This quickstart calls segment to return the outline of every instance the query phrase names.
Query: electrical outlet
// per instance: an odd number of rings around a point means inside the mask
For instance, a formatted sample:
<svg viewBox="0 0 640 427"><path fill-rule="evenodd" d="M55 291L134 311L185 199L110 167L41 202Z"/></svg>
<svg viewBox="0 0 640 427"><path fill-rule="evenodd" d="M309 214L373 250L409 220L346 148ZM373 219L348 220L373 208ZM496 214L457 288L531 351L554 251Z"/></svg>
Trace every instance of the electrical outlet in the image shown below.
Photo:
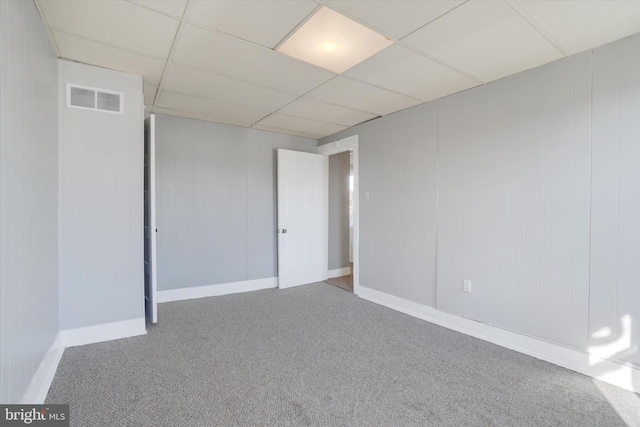
<svg viewBox="0 0 640 427"><path fill-rule="evenodd" d="M466 292L471 293L471 281L466 279L464 279L463 282L463 291Z"/></svg>

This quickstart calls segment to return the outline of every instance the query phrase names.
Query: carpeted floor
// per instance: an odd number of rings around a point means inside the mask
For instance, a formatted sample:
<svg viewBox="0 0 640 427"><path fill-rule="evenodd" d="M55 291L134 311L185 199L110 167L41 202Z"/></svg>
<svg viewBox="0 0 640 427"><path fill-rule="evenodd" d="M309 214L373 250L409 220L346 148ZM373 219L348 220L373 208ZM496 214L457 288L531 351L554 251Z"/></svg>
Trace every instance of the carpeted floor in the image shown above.
<svg viewBox="0 0 640 427"><path fill-rule="evenodd" d="M375 305L325 283L284 290L269 290L159 305L159 322L144 336L66 349L47 398L47 403L70 403L72 426L479 426L640 426L640 396L527 356Z"/></svg>

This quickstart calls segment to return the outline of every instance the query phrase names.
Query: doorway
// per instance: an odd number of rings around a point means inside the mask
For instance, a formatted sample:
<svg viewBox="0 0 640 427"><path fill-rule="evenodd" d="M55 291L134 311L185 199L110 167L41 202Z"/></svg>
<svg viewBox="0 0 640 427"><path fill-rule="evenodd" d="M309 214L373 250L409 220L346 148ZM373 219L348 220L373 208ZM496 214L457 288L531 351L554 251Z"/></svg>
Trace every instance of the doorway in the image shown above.
<svg viewBox="0 0 640 427"><path fill-rule="evenodd" d="M344 152L331 155L328 162L329 171L328 184L328 276L326 282L353 293L353 277L352 273L353 259L352 255L353 229L353 149Z"/></svg>
<svg viewBox="0 0 640 427"><path fill-rule="evenodd" d="M358 148L358 136L354 135L319 147L318 152L329 157L329 193L328 197L329 223L328 230L329 234L326 282L357 294L359 290L359 205Z"/></svg>

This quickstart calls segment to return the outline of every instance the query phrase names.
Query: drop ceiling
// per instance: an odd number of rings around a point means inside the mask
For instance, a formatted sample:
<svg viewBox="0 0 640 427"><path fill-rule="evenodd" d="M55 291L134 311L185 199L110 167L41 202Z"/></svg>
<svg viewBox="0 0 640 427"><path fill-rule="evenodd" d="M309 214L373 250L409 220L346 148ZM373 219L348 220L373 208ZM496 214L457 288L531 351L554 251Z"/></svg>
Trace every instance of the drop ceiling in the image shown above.
<svg viewBox="0 0 640 427"><path fill-rule="evenodd" d="M143 76L144 96L147 111L205 120L318 139L363 122L498 79L640 32L640 0L511 0L501 1L479 0L366 0L281 0L224 1L218 0L35 0L59 57ZM390 45L373 56L339 74L288 56L276 50L304 23L325 6L390 39Z"/></svg>

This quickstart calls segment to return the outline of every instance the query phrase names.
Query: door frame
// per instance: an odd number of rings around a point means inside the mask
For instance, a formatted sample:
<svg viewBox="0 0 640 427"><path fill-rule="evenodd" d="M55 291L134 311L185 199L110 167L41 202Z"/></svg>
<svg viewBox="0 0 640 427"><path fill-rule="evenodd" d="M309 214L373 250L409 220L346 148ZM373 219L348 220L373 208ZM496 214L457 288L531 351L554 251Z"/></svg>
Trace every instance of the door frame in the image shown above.
<svg viewBox="0 0 640 427"><path fill-rule="evenodd" d="M149 247L148 251L149 257L149 274L150 278L149 291L149 296L146 295L143 282L143 292L144 296L143 300L145 317L147 317L147 299L150 307L151 313L150 323L157 323L157 254L157 229L156 206L156 172L155 168L156 158L156 149L155 138L156 134L155 117L154 113L143 120L145 129L148 133L149 143L148 148L149 152L148 167L148 180L149 202L148 217L149 237L148 241ZM144 157L148 153L143 153ZM145 240L144 245L148 244Z"/></svg>
<svg viewBox="0 0 640 427"><path fill-rule="evenodd" d="M353 248L353 293L358 296L360 290L359 275L359 222L360 204L359 179L358 134L352 136L337 140L328 144L319 146L317 150L319 154L329 156L347 151L353 150L353 164L354 186L354 225ZM327 206L327 218L328 216L328 204ZM328 264L327 266L327 278L328 276ZM328 252L328 247L324 250Z"/></svg>

